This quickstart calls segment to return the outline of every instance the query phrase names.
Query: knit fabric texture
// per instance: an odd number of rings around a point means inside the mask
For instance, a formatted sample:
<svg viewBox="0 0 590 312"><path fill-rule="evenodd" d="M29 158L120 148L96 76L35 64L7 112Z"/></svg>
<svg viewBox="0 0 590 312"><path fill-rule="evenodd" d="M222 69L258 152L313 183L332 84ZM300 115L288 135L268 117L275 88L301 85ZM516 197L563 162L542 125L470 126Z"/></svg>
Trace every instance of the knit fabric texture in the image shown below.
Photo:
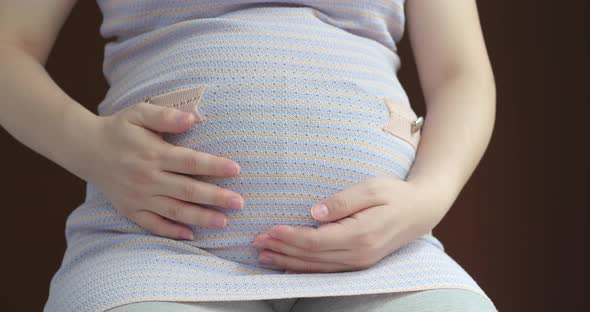
<svg viewBox="0 0 590 312"><path fill-rule="evenodd" d="M190 225L196 240L175 240L152 234L117 212L107 197L91 183L87 183L85 201L72 211L66 221L65 236L68 245L61 265L51 280L48 299L43 311L102 311L124 304L143 301L204 301L269 299L385 293L443 288L467 289L487 297L473 278L445 252L442 244L431 232L402 247L370 268L351 272L288 274L279 268L259 263L252 239L276 225L319 227L323 223L311 218L310 209L313 204L370 177L383 176L405 179L417 153L420 131L407 130L417 118L397 77L400 62L395 48L404 31L404 0L357 0L271 1L239 0L219 1L97 0L104 18L99 32L110 41L105 46L103 71L110 87L97 111L103 116L113 114L133 104L180 90L189 90L193 98L173 104L184 109L197 109L202 119L185 132L162 134L167 142L231 159L240 164L242 172L236 177L191 176L237 192L245 198L244 209L237 210L199 204L226 213L228 224L223 230Z"/></svg>

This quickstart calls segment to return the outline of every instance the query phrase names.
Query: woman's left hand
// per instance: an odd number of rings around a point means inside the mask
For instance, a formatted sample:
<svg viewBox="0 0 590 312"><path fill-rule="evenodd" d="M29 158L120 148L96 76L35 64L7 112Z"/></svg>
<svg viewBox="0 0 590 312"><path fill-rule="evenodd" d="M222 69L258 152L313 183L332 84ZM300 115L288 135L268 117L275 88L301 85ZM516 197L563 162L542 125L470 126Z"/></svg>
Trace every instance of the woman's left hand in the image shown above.
<svg viewBox="0 0 590 312"><path fill-rule="evenodd" d="M294 227L286 225L273 226L268 232L258 235L254 241L254 245L260 252L258 260L293 273L297 273L354 271L369 268L394 251L433 229L443 218L451 204L435 194L440 194L440 190L434 191L392 176L371 177L355 184L320 202L326 204L327 214L324 218L313 210L312 216L319 221L335 221L323 224L316 228L310 227ZM263 261L267 257L271 262Z"/></svg>

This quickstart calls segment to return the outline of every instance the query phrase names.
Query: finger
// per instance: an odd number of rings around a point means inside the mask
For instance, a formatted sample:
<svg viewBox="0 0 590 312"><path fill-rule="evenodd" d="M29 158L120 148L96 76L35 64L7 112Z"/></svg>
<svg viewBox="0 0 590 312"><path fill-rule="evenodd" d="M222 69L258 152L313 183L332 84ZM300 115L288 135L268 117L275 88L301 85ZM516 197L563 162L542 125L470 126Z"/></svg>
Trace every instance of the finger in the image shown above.
<svg viewBox="0 0 590 312"><path fill-rule="evenodd" d="M198 151L188 148L182 146L178 146L170 144L172 146L162 153L160 168L167 171L174 172L197 175L226 176L231 176L239 174L240 166L236 162L226 158Z"/></svg>
<svg viewBox="0 0 590 312"><path fill-rule="evenodd" d="M207 204L227 208L241 209L245 202L240 194L213 184L200 181L196 179L178 174L162 171L157 185L152 194L162 195L171 197L193 203Z"/></svg>
<svg viewBox="0 0 590 312"><path fill-rule="evenodd" d="M128 121L138 126L161 132L183 132L192 126L197 119L193 113L187 113L171 107L164 107L143 102L139 102L130 107L126 112L126 114Z"/></svg>
<svg viewBox="0 0 590 312"><path fill-rule="evenodd" d="M254 242L254 246L258 249L262 250L264 249L268 249L278 253L299 258L305 260L319 262L331 262L345 264L351 261L344 261L353 257L351 255L351 250L339 250L317 251L313 251L302 249L273 238L265 233L257 237Z"/></svg>
<svg viewBox="0 0 590 312"><path fill-rule="evenodd" d="M180 239L193 240L194 238L192 230L186 226L175 223L149 211L143 210L138 210L133 216L133 220L142 227L155 234L165 237L176 239Z"/></svg>
<svg viewBox="0 0 590 312"><path fill-rule="evenodd" d="M337 263L319 262L309 261L281 254L266 250L262 251L257 259L263 263L271 264L287 270L292 270L300 272L312 272L317 273L321 272L326 273L332 272L353 271L358 269L351 265Z"/></svg>
<svg viewBox="0 0 590 312"><path fill-rule="evenodd" d="M354 226L349 226L350 223L357 223L353 220L348 220L351 218L346 218L341 221L331 223L323 224L317 228L307 227L295 227L284 225L275 226L270 229L268 233L272 237L299 248L313 251L332 250L346 250L350 248L350 239L354 237Z"/></svg>
<svg viewBox="0 0 590 312"><path fill-rule="evenodd" d="M381 177L373 177L356 183L341 191L334 194L328 198L321 201L312 207L310 211L311 215L317 220L322 221L335 221L372 206L384 204L386 200L385 195L387 194L388 180Z"/></svg>
<svg viewBox="0 0 590 312"><path fill-rule="evenodd" d="M169 197L156 195L156 200L151 211L155 212L164 217L179 222L213 228L223 228L227 223L226 215L221 212L196 205Z"/></svg>

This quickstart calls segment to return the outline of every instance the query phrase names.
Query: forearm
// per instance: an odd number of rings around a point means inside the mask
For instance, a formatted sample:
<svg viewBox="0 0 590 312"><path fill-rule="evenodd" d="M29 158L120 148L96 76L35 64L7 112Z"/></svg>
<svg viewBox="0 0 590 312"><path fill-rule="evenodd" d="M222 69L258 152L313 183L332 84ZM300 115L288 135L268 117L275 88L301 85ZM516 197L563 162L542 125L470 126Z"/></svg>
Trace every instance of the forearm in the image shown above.
<svg viewBox="0 0 590 312"><path fill-rule="evenodd" d="M86 178L83 159L91 154L89 140L97 128L98 117L71 98L53 81L39 61L15 45L5 44L0 47L0 125L15 138L23 144L54 162L82 179Z"/></svg>
<svg viewBox="0 0 590 312"><path fill-rule="evenodd" d="M472 174L482 157L490 141L495 120L495 84L491 75L464 74L457 74L448 79L437 88L425 94L427 105L427 110L416 157L406 181L411 181L421 185L428 194L446 202L444 208L448 210Z"/></svg>

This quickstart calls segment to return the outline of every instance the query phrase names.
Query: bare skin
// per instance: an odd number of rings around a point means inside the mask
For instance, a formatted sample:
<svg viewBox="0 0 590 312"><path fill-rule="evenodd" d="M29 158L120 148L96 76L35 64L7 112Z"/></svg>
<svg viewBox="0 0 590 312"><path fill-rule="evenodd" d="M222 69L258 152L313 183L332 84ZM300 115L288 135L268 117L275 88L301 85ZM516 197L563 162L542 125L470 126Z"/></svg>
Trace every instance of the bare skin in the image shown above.
<svg viewBox="0 0 590 312"><path fill-rule="evenodd" d="M60 29L76 1L72 0L46 0L14 1L0 0L0 125L17 140L82 179L92 183L109 198L118 212L154 234L175 239L194 239L189 224L211 227L224 227L227 221L222 212L198 206L208 204L226 208L243 208L243 199L239 193L188 177L182 174L205 175L228 177L239 174L239 165L232 160L174 145L163 140L161 132L175 133L185 131L193 125L196 119L193 115L171 108L142 103L137 103L110 116L97 116L70 97L51 79L44 67L48 55ZM232 205L228 202L233 196L239 200L238 205Z"/></svg>

